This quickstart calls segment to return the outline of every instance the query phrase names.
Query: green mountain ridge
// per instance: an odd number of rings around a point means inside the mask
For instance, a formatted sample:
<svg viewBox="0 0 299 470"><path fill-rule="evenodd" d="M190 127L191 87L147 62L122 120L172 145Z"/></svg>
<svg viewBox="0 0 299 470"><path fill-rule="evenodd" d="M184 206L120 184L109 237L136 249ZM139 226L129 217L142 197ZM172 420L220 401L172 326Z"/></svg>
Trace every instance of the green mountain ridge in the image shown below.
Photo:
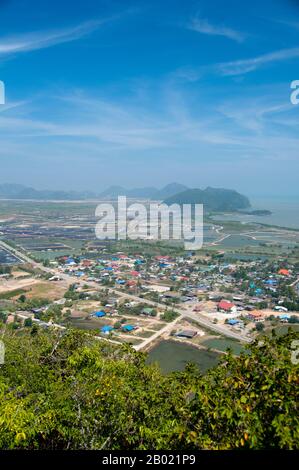
<svg viewBox="0 0 299 470"><path fill-rule="evenodd" d="M205 209L211 211L221 211L219 212L234 211L250 208L251 206L249 199L243 195L234 190L229 189L208 187L204 190L198 189L189 189L180 193L165 199L164 203L168 205L175 204L203 204Z"/></svg>

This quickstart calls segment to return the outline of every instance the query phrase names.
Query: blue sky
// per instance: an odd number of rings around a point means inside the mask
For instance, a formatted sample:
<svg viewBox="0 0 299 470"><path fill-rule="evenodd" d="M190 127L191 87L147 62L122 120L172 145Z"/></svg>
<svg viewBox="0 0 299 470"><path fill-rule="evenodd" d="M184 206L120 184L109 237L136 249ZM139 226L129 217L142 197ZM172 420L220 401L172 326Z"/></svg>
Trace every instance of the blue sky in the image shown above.
<svg viewBox="0 0 299 470"><path fill-rule="evenodd" d="M299 78L299 3L294 1L281 0L241 2L232 1L156 1L77 0L73 5L68 1L42 1L0 0L0 78L6 85L6 105L0 105L0 148L1 170L0 182L23 183L37 188L102 190L111 184L133 187L152 185L160 187L175 180L193 187L215 186L233 188L250 195L298 195L297 182L299 171L299 107L290 103L290 82Z"/></svg>

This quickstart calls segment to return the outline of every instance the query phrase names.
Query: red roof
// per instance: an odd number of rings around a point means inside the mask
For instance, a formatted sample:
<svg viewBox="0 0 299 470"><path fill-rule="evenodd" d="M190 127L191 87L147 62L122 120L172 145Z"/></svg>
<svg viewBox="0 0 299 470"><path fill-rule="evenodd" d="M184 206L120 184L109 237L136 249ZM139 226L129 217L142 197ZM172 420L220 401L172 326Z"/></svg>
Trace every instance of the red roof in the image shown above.
<svg viewBox="0 0 299 470"><path fill-rule="evenodd" d="M140 275L141 274L137 271L131 271L130 274L131 275L136 277Z"/></svg>
<svg viewBox="0 0 299 470"><path fill-rule="evenodd" d="M233 303L223 300L218 303L218 307L219 309L227 311L227 310L231 310L235 305Z"/></svg>
<svg viewBox="0 0 299 470"><path fill-rule="evenodd" d="M83 260L82 264L85 266L91 266L92 265L92 261L90 260Z"/></svg>

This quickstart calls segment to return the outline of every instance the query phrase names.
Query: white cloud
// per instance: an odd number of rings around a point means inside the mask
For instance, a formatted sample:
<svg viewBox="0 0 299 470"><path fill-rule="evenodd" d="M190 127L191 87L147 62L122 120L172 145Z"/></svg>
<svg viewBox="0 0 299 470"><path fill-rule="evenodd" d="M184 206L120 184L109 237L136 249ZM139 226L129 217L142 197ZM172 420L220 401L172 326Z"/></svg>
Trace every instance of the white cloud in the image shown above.
<svg viewBox="0 0 299 470"><path fill-rule="evenodd" d="M103 25L108 20L102 19L104 20L97 20L85 22L73 27L58 30L29 33L6 38L0 38L0 56L4 56L16 53L30 51L47 48L59 44L77 40L93 32Z"/></svg>
<svg viewBox="0 0 299 470"><path fill-rule="evenodd" d="M294 48L284 49L258 56L254 58L220 63L215 66L218 71L222 75L227 76L240 75L248 73L253 71L267 64L282 61L299 57L299 47Z"/></svg>
<svg viewBox="0 0 299 470"><path fill-rule="evenodd" d="M241 43L245 39L245 35L242 33L233 29L229 28L225 26L220 26L212 25L209 21L205 19L195 18L189 25L189 29L196 31L203 34L223 36Z"/></svg>

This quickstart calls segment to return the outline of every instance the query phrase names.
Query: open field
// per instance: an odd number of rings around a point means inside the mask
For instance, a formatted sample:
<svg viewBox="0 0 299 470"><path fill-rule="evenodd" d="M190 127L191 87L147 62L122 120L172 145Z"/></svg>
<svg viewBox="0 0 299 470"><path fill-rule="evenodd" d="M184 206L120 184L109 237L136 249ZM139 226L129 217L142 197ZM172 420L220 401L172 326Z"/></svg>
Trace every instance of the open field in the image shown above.
<svg viewBox="0 0 299 470"><path fill-rule="evenodd" d="M66 289L62 286L57 283L53 282L41 281L37 281L39 282L34 283L27 292L26 295L29 299L34 298L46 298L51 301L58 300L62 298L64 294Z"/></svg>
<svg viewBox="0 0 299 470"><path fill-rule="evenodd" d="M2 293L16 290L21 289L25 289L30 288L39 283L39 281L38 280L31 277L30 278L22 279L17 279L1 280L0 283L0 293Z"/></svg>
<svg viewBox="0 0 299 470"><path fill-rule="evenodd" d="M31 277L20 278L19 275L17 278L5 280L3 279L0 280L0 294L12 293L15 292L15 297L23 293L24 293L28 299L39 298L47 298L51 301L60 299L64 295L65 289L64 287L56 283L45 281Z"/></svg>

